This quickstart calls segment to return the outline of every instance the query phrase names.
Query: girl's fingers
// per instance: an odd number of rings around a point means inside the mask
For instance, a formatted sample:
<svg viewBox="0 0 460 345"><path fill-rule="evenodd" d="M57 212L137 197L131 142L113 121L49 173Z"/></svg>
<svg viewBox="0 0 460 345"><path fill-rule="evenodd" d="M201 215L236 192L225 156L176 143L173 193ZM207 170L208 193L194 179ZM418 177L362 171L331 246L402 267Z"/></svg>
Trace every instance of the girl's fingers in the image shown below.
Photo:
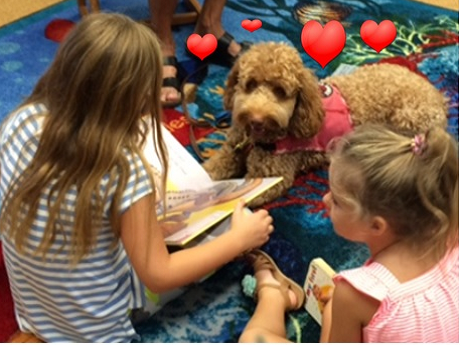
<svg viewBox="0 0 460 345"><path fill-rule="evenodd" d="M245 205L245 203L244 199L240 199L235 207L235 208L234 212L238 212L238 213L242 212Z"/></svg>
<svg viewBox="0 0 460 345"><path fill-rule="evenodd" d="M263 209L261 209L256 212L262 216L267 216L269 214L267 210Z"/></svg>

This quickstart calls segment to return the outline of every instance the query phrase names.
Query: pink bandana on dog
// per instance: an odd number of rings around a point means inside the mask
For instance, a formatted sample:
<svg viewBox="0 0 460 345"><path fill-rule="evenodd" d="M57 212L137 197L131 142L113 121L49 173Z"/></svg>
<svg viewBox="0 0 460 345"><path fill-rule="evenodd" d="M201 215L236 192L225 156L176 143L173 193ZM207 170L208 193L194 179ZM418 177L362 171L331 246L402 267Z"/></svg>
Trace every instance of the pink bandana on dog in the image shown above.
<svg viewBox="0 0 460 345"><path fill-rule="evenodd" d="M280 154L298 151L300 150L324 152L328 144L333 138L342 136L353 130L353 126L350 115L350 112L346 103L342 97L339 90L335 86L326 84L319 84L320 88L323 94L322 101L325 115L321 129L313 138L305 139L300 139L292 137L286 137L276 142L276 148L273 154Z"/></svg>

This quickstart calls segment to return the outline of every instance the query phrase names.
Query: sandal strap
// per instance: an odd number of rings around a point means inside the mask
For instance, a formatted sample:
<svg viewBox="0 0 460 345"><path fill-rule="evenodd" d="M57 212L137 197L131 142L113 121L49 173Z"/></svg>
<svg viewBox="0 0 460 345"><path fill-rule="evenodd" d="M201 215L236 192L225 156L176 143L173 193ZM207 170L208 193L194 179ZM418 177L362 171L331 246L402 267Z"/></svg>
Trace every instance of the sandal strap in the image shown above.
<svg viewBox="0 0 460 345"><path fill-rule="evenodd" d="M232 56L228 51L231 42L235 40L231 34L224 30L224 33L221 37L217 39L217 45L216 49L213 54L212 54L204 60L207 63L211 62L220 65L227 67L232 67L238 57L249 49L253 43L248 41L238 42L241 46L241 49L237 56ZM195 57L193 53L186 47L186 53Z"/></svg>
<svg viewBox="0 0 460 345"><path fill-rule="evenodd" d="M291 301L289 297L289 287L285 284L279 283L281 284L267 283L263 283L259 285L258 285L256 289L256 295L254 296L258 296L260 289L267 287L276 289L280 290L281 293L285 302L285 310L289 310L292 309L291 305Z"/></svg>
<svg viewBox="0 0 460 345"><path fill-rule="evenodd" d="M269 270L273 272L274 268L270 261L265 257L261 255L257 255L254 262L253 261L253 266L254 272L256 272L260 270Z"/></svg>
<svg viewBox="0 0 460 345"><path fill-rule="evenodd" d="M175 107L181 104L182 97L181 88L182 81L180 77L181 72L181 68L175 56L163 56L163 66L171 66L176 68L176 76L164 77L162 81L162 87L171 87L175 89L178 93L180 97L180 101L174 101L169 102L169 101L162 102L162 106L167 108L171 107Z"/></svg>
<svg viewBox="0 0 460 345"><path fill-rule="evenodd" d="M177 77L166 77L168 78L164 78L162 82L162 87L172 87L176 89L176 90L180 92L180 82Z"/></svg>
<svg viewBox="0 0 460 345"><path fill-rule="evenodd" d="M285 276L282 272L278 267L272 258L266 253L261 250L254 250L248 255L253 258L253 264L254 272L265 269L270 270L275 280L277 280L281 285L276 285L281 291L285 300L286 304L286 310L296 310L302 307L305 299L305 294L303 288L291 279ZM298 302L294 305L291 304L288 293L291 289L296 296Z"/></svg>
<svg viewBox="0 0 460 345"><path fill-rule="evenodd" d="M229 54L228 49L232 41L234 41L234 37L232 35L225 31L223 35L217 40L217 47L215 52L213 55L213 59L222 63L225 65L232 66L234 63L237 57Z"/></svg>
<svg viewBox="0 0 460 345"><path fill-rule="evenodd" d="M178 62L176 56L164 56L163 59L163 66L172 66L177 68Z"/></svg>
<svg viewBox="0 0 460 345"><path fill-rule="evenodd" d="M239 43L241 45L241 49L237 56L238 57L247 51L253 44L252 42L247 41L243 41Z"/></svg>
<svg viewBox="0 0 460 345"><path fill-rule="evenodd" d="M221 46L218 48L224 49L222 50L227 51L228 48L231 43L234 39L234 37L226 31L225 31L223 35L218 39L218 47L219 45Z"/></svg>

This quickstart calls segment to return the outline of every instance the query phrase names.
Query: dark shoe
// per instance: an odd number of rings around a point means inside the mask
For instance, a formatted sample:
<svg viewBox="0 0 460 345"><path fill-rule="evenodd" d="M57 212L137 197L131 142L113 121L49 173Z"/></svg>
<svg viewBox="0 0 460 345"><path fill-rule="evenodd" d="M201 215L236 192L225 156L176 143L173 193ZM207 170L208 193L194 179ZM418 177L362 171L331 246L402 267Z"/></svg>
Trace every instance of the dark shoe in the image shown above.
<svg viewBox="0 0 460 345"><path fill-rule="evenodd" d="M166 108L172 108L177 106L181 104L182 99L180 70L178 62L176 56L168 56L163 58L163 66L171 66L175 67L177 72L175 77L167 77L163 78L162 87L171 87L178 91L177 92L179 97L178 101L170 101L162 102L162 106Z"/></svg>
<svg viewBox="0 0 460 345"><path fill-rule="evenodd" d="M232 56L228 51L229 46L234 39L232 35L227 32L223 32L225 33L217 40L217 48L210 56L205 58L202 62L207 62L213 64L219 65L230 68L232 67L238 57L240 56L249 49L252 43L247 41L239 42L241 49L239 53L235 56ZM194 55L186 48L187 54L197 57Z"/></svg>

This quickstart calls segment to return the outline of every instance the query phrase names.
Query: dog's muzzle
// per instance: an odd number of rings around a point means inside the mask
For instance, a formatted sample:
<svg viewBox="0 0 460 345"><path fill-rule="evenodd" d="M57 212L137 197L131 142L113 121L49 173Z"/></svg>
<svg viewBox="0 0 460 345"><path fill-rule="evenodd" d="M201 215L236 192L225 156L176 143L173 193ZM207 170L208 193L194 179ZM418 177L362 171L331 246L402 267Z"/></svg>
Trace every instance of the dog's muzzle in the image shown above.
<svg viewBox="0 0 460 345"><path fill-rule="evenodd" d="M240 116L240 124L244 127L246 135L251 138L253 142L273 142L286 135L288 129L281 128L277 121L269 116L259 119L249 115L250 116Z"/></svg>

